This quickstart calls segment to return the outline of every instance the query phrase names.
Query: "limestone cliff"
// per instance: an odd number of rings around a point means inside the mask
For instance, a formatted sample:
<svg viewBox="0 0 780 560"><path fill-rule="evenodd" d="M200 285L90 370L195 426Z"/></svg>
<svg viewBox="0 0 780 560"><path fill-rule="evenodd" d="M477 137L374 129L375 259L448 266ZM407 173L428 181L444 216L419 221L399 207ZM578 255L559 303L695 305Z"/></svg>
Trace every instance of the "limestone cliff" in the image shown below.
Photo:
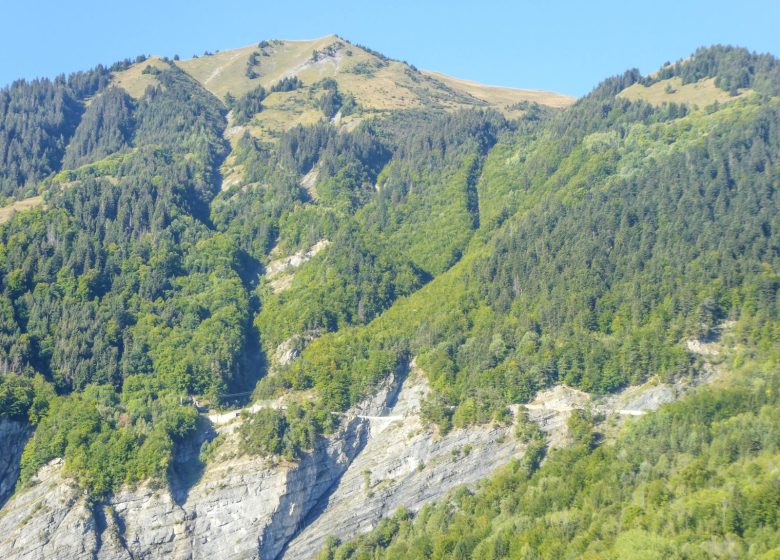
<svg viewBox="0 0 780 560"><path fill-rule="evenodd" d="M55 460L40 471L28 487L14 495L0 511L0 557L14 560L88 558L109 559L312 559L330 534L344 540L368 531L401 506L412 512L459 486L473 484L525 451L513 436L513 426L487 425L452 431L443 436L420 419L419 409L428 391L424 376L413 368L407 379L399 375L388 382L371 398L345 415L337 431L321 441L297 463L226 452L198 469L200 444L214 436L213 426L204 419L204 428L190 446L179 451L177 466L166 488L147 486L123 490L103 503L94 503L63 472L62 460ZM615 421L654 409L713 376L708 375L692 382L672 385L649 383L600 400L562 385L542 392L524 409L547 432L551 445L565 445L565 417L575 408L590 408ZM12 454L3 454L0 464L4 476L0 488L12 488L18 474L18 459L29 432L23 424L0 422L0 436ZM235 433L237 419L217 426L228 442Z"/></svg>
<svg viewBox="0 0 780 560"><path fill-rule="evenodd" d="M32 431L27 423L0 418L0 508L6 502L13 492L19 476L20 459L25 445Z"/></svg>

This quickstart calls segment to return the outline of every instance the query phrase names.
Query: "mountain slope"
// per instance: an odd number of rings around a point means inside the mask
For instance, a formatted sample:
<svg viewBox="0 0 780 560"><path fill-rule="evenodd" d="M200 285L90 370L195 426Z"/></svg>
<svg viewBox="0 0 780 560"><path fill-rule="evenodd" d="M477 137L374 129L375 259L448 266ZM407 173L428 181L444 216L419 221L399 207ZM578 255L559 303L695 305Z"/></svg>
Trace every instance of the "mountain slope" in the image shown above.
<svg viewBox="0 0 780 560"><path fill-rule="evenodd" d="M494 108L510 116L523 114L522 102L534 102L559 108L570 105L575 99L555 93L507 88L487 87L429 72L420 72L405 62L396 61L333 35L310 41L271 40L234 50L211 53L174 63L220 99L228 95L239 98L261 86L270 93L266 99L263 111L255 115L253 131L284 131L297 124L312 124L319 119L319 112L311 100L316 85L326 79L334 79L340 93L353 99L359 112L368 114L409 109L453 109L475 107ZM151 58L115 75L116 82L135 96L151 83L148 74L143 74L143 68L150 63L159 67L160 60ZM270 92L276 84L294 77L302 81L302 86L292 91ZM344 115L344 123L354 123L363 119L358 115Z"/></svg>
<svg viewBox="0 0 780 560"><path fill-rule="evenodd" d="M512 116L511 107L527 102L536 103L557 108L565 108L573 103L574 99L568 96L541 90L524 90L497 86L485 85L475 82L452 77L438 72L428 71L422 71L427 75L442 82L453 89L462 91L476 98L481 99L495 108Z"/></svg>
<svg viewBox="0 0 780 560"><path fill-rule="evenodd" d="M391 60L378 53L353 44L332 34L312 41L269 41L239 49L210 54L179 62L178 65L220 99L229 93L238 98L259 85L269 89L284 78L295 76L308 85L327 78L335 78L341 90L355 97L358 103L368 109L383 110L428 107L434 103L450 108L485 105L501 109L525 101L534 101L556 107L563 107L573 103L572 98L558 94L499 87L500 96L473 95L479 90L478 85L431 73L419 73L407 63ZM250 68L258 77L250 78L247 73ZM257 62L250 66L250 57Z"/></svg>
<svg viewBox="0 0 780 560"><path fill-rule="evenodd" d="M0 139L20 122L52 137L40 152L20 143L19 158L0 170L7 195L42 194L45 203L10 215L0 227L0 415L35 429L19 461L20 483L0 514L0 550L35 557L60 546L106 558L210 555L230 542L236 557L313 557L324 542L323 557L365 557L626 555L634 541L651 539L656 555L760 554L775 546L777 520L769 514L777 446L770 428L776 409L780 290L780 67L773 57L715 46L645 78L635 71L606 80L571 106L559 96L481 86L417 70L334 36L306 42L274 41L185 61L138 58L53 83L17 84L1 93L8 106ZM425 509L461 483L476 484L465 465L478 465L480 478L509 461L510 465L473 494L462 490ZM325 538L330 526L344 540L364 532L405 503L411 508L364 538L341 546ZM727 522L697 502L726 500L746 513ZM728 347L722 371L707 350L726 328ZM747 477L760 489L733 495L727 482ZM633 423L625 419L681 397L684 401ZM634 494L652 493L660 513L651 515ZM674 428L643 448L641 439L670 425ZM362 493L372 507L356 516L353 504ZM685 398L689 389L707 380L718 384ZM599 503L600 487L625 488ZM634 97L641 87L658 95L647 103ZM83 541L58 528L83 527ZM547 447L566 447L541 465ZM738 431L764 436L734 443ZM568 467L577 484L557 483ZM708 434L681 444L676 434ZM409 444L390 454L394 436ZM250 499L263 511L241 506Z"/></svg>

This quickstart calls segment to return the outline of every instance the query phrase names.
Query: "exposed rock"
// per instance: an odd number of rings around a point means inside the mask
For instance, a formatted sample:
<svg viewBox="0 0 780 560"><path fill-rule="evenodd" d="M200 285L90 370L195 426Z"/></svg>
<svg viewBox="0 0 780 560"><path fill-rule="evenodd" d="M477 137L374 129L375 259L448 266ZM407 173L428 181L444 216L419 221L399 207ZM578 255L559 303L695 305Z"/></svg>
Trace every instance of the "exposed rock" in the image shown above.
<svg viewBox="0 0 780 560"><path fill-rule="evenodd" d="M311 199L315 201L319 201L319 196L316 189L316 184L319 176L320 166L319 164L313 167L301 180L300 184L308 193Z"/></svg>
<svg viewBox="0 0 780 560"><path fill-rule="evenodd" d="M94 555L100 547L97 525L84 493L75 483L62 477L63 462L59 458L43 468L32 481L33 486L28 490L15 494L0 513L0 557L16 559L76 559Z"/></svg>
<svg viewBox="0 0 780 560"><path fill-rule="evenodd" d="M200 437L179 452L169 488L142 487L121 491L105 503L92 505L82 490L64 475L62 460L51 462L35 477L33 485L14 495L0 512L0 558L32 560L45 558L152 559L280 558L299 559L313 558L329 534L345 540L366 532L401 506L413 512L462 484L472 485L515 457L521 456L525 448L512 437L513 426L478 426L441 435L422 421L418 410L428 391L424 377L413 368L409 378L391 377L374 396L343 416L339 430L318 442L314 450L295 464L275 459L225 454L199 470L198 449L217 430L227 438L235 437L231 428L242 420L234 415L203 429ZM515 415L525 408L531 420L538 422L554 447L566 444L566 418L575 408L586 408L616 421L660 407L696 385L713 379L705 373L702 377L670 385L654 381L608 396L596 397L562 385L540 392L532 404L512 406ZM280 401L269 401L252 406L281 406Z"/></svg>
<svg viewBox="0 0 780 560"><path fill-rule="evenodd" d="M266 276L272 278L291 268L296 268L309 260L330 244L329 240L324 239L319 241L307 250L298 252L290 256L271 261L266 268Z"/></svg>
<svg viewBox="0 0 780 560"><path fill-rule="evenodd" d="M313 511L305 528L294 538L285 551L284 559L307 559L315 555L329 534L345 540L369 531L382 519L402 506L411 511L417 511L425 504L442 496L457 486L474 483L523 452L523 446L516 442L510 426L484 426L454 431L439 437L433 428L424 425L419 416L419 407L427 392L427 387L422 377L407 380L397 400L384 417L371 418L370 438L364 449L342 476L332 494Z"/></svg>
<svg viewBox="0 0 780 560"><path fill-rule="evenodd" d="M367 442L370 426L369 416L386 413L388 403L395 401L400 381L392 377L376 394L343 418L340 429L330 437L321 439L312 451L296 464L281 462L272 459L242 456L208 465L192 488L181 488L182 481L173 478L170 488L156 489L147 485L119 492L106 503L92 506L81 489L64 476L62 460L53 461L36 476L32 486L14 495L0 513L0 559L79 558L193 558L276 558L315 505L326 495ZM177 460L196 461L185 455Z"/></svg>
<svg viewBox="0 0 780 560"><path fill-rule="evenodd" d="M330 244L330 240L324 239L319 241L307 250L301 250L292 255L286 257L275 259L268 263L265 275L271 289L274 293L278 293L290 287L292 279L292 272L306 262L310 260L324 249Z"/></svg>
<svg viewBox="0 0 780 560"><path fill-rule="evenodd" d="M298 358L307 344L321 335L320 330L313 330L302 334L295 335L281 343L274 352L273 359L274 363L283 366L288 365Z"/></svg>
<svg viewBox="0 0 780 560"><path fill-rule="evenodd" d="M673 383L665 383L653 379L641 385L632 386L611 395L594 396L579 390L563 385L557 385L537 393L534 401L525 405L512 407L514 411L523 408L528 414L529 419L538 424L547 435L550 447L562 447L568 444L566 429L566 422L573 409L586 409L596 414L619 422L626 417L639 416L658 409L663 405L676 401L680 396L698 386L713 381L714 375L710 365L705 363L702 373L696 377L679 380Z"/></svg>
<svg viewBox="0 0 780 560"><path fill-rule="evenodd" d="M20 463L21 455L32 431L28 423L0 418L0 508L6 502L13 492L20 473Z"/></svg>
<svg viewBox="0 0 780 560"><path fill-rule="evenodd" d="M716 356L719 352L719 344L712 342L706 342L695 339L686 340L686 346L690 352L706 356Z"/></svg>

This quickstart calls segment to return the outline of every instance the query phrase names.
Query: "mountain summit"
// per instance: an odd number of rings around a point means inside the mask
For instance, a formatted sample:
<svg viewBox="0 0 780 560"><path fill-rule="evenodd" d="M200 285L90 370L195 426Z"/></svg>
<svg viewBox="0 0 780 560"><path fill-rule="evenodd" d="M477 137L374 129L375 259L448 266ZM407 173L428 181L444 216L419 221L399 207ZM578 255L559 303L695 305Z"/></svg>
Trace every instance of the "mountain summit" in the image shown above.
<svg viewBox="0 0 780 560"><path fill-rule="evenodd" d="M270 40L238 49L204 54L187 60L164 61L154 56L114 75L115 82L136 97L141 96L149 85L155 85L153 75L143 73L146 66L160 67L170 63L178 66L219 99L230 97L237 99L261 87L267 92L263 112L256 115L252 125L256 131L277 132L299 124L312 124L322 116L322 108L317 106L315 95L322 84L334 84L340 95L366 113L374 115L396 110L419 109L434 109L493 108L509 116L521 115L523 102L533 102L552 107L562 108L574 102L574 98L550 92L481 85L432 72L422 71L405 62L393 60L371 49L353 44L335 35L312 40ZM361 118L343 111L344 124L353 126Z"/></svg>

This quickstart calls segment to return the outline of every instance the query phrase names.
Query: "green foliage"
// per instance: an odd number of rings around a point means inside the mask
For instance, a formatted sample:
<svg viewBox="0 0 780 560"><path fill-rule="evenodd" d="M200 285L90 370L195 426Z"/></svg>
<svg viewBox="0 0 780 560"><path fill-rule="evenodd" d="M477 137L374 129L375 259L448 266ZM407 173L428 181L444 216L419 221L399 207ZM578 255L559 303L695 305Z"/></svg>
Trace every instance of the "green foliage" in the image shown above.
<svg viewBox="0 0 780 560"><path fill-rule="evenodd" d="M10 418L14 420L27 421L33 424L37 424L41 418L47 414L50 401L54 399L55 394L53 388L39 374L32 378L12 374L0 375L0 417Z"/></svg>
<svg viewBox="0 0 780 560"><path fill-rule="evenodd" d="M336 81L330 78L327 78L314 85L324 91L317 100L317 105L322 111L328 119L332 119L341 108L344 101L343 97L339 91L338 86Z"/></svg>
<svg viewBox="0 0 780 560"><path fill-rule="evenodd" d="M372 203L360 212L360 219L370 227L383 231L391 243L409 255L417 266L434 276L446 270L460 259L471 236L480 223L476 190L484 156L495 143L500 130L507 125L500 116L491 112L466 111L432 118L428 121L425 116L414 113L397 115L384 125L380 133L388 137L394 156L376 179L378 191Z"/></svg>
<svg viewBox="0 0 780 560"><path fill-rule="evenodd" d="M289 373L288 386L317 388L328 401L344 407L360 398L359 387L370 387L375 370L354 368L353 360L371 360L372 356L395 356L388 363L402 363L406 353L414 355L437 392L424 411L443 429L491 419L506 403L527 401L539 388L561 381L592 392L608 392L657 374L667 380L691 373L698 365L680 342L686 338L709 336L714 326L728 317L740 319L739 334L746 343L768 349L776 344L778 229L770 225L778 205L774 154L778 153L777 112L748 102L708 115L676 119L632 109L621 120L614 114L624 102L594 101L595 106L614 103L613 109L601 113L605 122L572 114L540 125L555 130L581 121L589 131L575 147L569 147L571 135L557 140L552 132L536 129L537 141L528 148L526 133L502 146L474 186L490 219L481 223L469 256L410 297L402 299L366 327L341 331L312 342ZM483 203L482 192L499 193L507 207ZM492 168L508 159L519 168L498 175ZM517 182L514 195L497 184L507 179ZM373 200L357 213L366 225ZM576 111L591 111L587 102ZM736 158L727 168L729 153ZM400 244L401 251L416 250Z"/></svg>
<svg viewBox="0 0 780 560"><path fill-rule="evenodd" d="M210 200L218 191L213 169L226 156L226 143L220 133L225 127L224 108L222 103L176 66L172 65L158 74L159 86L149 88L139 104L135 117L137 123L134 140L135 145L155 144L179 154L190 153L202 167L203 179L208 183L209 191L203 193L204 202Z"/></svg>
<svg viewBox="0 0 780 560"><path fill-rule="evenodd" d="M105 87L110 75L106 68L99 66L92 71L75 73L67 77L61 76L53 81L46 79L37 79L30 82L19 80L0 90L0 194L15 196L30 191L30 187L51 173L58 171L69 140L74 134L84 111L84 100Z"/></svg>
<svg viewBox="0 0 780 560"><path fill-rule="evenodd" d="M40 422L22 457L20 482L24 483L52 458L64 457L66 468L92 495L99 496L118 489L122 485L148 480L161 484L165 483L175 441L185 437L193 432L198 414L192 406L181 406L175 396L160 393L150 384L139 379L128 382L122 395L117 395L112 387L91 385L82 393L52 398L49 412Z"/></svg>
<svg viewBox="0 0 780 560"><path fill-rule="evenodd" d="M685 84L695 82L705 78L714 78L717 86L733 95L738 94L738 89L751 88L767 95L780 95L780 66L776 58L768 54L757 54L742 48L720 45L698 49L691 58L661 68L656 77L657 81L679 75Z"/></svg>
<svg viewBox="0 0 780 560"><path fill-rule="evenodd" d="M257 79L260 75L256 69L259 64L258 58L257 58L260 53L261 52L253 51L249 56L247 61L245 73L246 77L252 80Z"/></svg>
<svg viewBox="0 0 780 560"><path fill-rule="evenodd" d="M0 377L0 416L13 419L26 419L29 411L32 405L35 394L31 380L28 378L12 374Z"/></svg>
<svg viewBox="0 0 780 560"><path fill-rule="evenodd" d="M321 558L360 559L458 557L480 559L515 558L701 558L724 555L736 558L770 557L780 544L777 515L780 498L775 464L780 458L777 361L761 361L743 370L740 382L729 388L706 389L627 425L613 446L578 445L552 453L542 467L525 468L521 462L512 463L483 483L475 492L457 491L439 503L424 507L414 520L402 515L384 521L372 533L343 544L330 540L320 554ZM577 426L578 441L590 439L590 424L580 415L571 423Z"/></svg>
<svg viewBox="0 0 780 560"><path fill-rule="evenodd" d="M266 408L252 414L246 414L243 422L238 429L242 448L246 452L252 454L281 456L290 461L299 460L303 453L312 449L319 435L332 429L336 422L334 416L323 408L312 403L301 404L293 403L282 410Z"/></svg>
<svg viewBox="0 0 780 560"><path fill-rule="evenodd" d="M258 86L230 104L229 107L233 112L235 124L242 125L248 123L255 115L263 110L262 102L265 98L267 94L264 86Z"/></svg>
<svg viewBox="0 0 780 560"><path fill-rule="evenodd" d="M263 299L263 308L258 315L255 323L263 339L273 348L292 335L298 333L335 331L350 324L365 324L391 305L397 298L410 294L421 286L426 278L418 269L384 246L379 238L351 228L345 228L334 236L333 248L325 251L297 274L290 289L277 295L267 294Z"/></svg>
<svg viewBox="0 0 780 560"><path fill-rule="evenodd" d="M216 397L227 390L240 376L239 360L245 341L249 305L247 295L236 270L238 255L235 247L225 236L216 235L195 244L182 264L188 273L172 279L172 297L165 300L156 299L143 305L136 324L131 331L132 341L125 367L126 371L156 375L168 385L184 393L208 393Z"/></svg>
<svg viewBox="0 0 780 560"><path fill-rule="evenodd" d="M288 92L293 91L301 87L303 87L303 83L298 76L286 76L271 86L271 92Z"/></svg>
<svg viewBox="0 0 780 560"><path fill-rule="evenodd" d="M299 459L336 420L334 413L356 404L392 373L400 373L414 357L434 389L422 412L443 431L484 422L507 422L507 405L529 401L538 389L560 382L600 394L655 376L671 381L700 367L682 341L711 337L724 320L732 320L739 344L774 357L780 342L780 233L778 199L780 132L777 101L754 95L700 114L672 104L657 108L614 96L643 77L635 70L607 80L566 111L555 112L524 104L522 117L510 123L493 111L399 111L381 114L346 132L327 122L295 127L265 143L244 134L231 154L230 165L245 172L240 183L221 193L219 169L227 155L225 106L175 65L154 71L158 84L137 101L106 85L102 70L52 82L18 83L0 92L0 141L9 145L12 161L0 161L0 189L5 195L43 189L46 205L14 215L0 230L0 415L39 423L24 459L24 479L55 456L95 495L147 478L164 481L175 445L193 431L198 413L182 403L192 393L219 402L226 393L249 391L265 372L265 357L286 340L297 341L300 358L259 381L256 396L308 391L285 400L309 403L247 417L240 432L245 451ZM578 465L572 486L531 477L545 455L541 436L526 424L518 433L529 452L496 483L508 498L501 510L517 513L521 488L538 487L513 531L550 556L586 553L573 536L599 515L574 511L577 500L600 500L580 490L621 463L597 443L590 419L574 415L571 430L577 443L565 459ZM776 61L716 48L676 67L686 81L714 76L722 86L772 91ZM418 541L410 555L506 555L511 543L509 526L493 527L490 516L477 519L456 540ZM653 468L709 494L697 495L704 507L722 499L720 486L707 487L715 456L701 447L674 451L703 461ZM308 249L326 239L328 248L293 270L288 289L273 291L261 276L270 259ZM640 538L661 555L678 546L657 540L656 517L631 525L641 514L626 509L626 531L607 542L622 552ZM312 98L330 118L352 103L331 79L310 86ZM258 88L238 100L225 98L238 123L247 123L262 107L265 90ZM404 516L386 526L376 553L416 532L417 523ZM676 438L686 441L729 418L682 420ZM647 490L663 508L676 496L657 476ZM606 490L638 488L633 478L603 478ZM720 454L745 456L744 441L719 446ZM483 498L463 492L453 498L457 511ZM433 508L431 527L449 532L445 514ZM293 78L277 83L271 91L290 91L302 84ZM752 64L747 81L734 73L741 60ZM773 420L747 416L741 430ZM12 128L32 131L17 142L9 140ZM634 454L627 435L617 451ZM492 493L490 509L505 499ZM333 544L329 553L348 555Z"/></svg>
<svg viewBox="0 0 780 560"><path fill-rule="evenodd" d="M17 215L0 229L0 265L3 280L0 301L0 359L6 372L0 384L3 416L28 419L39 425L23 456L23 482L54 457L64 457L67 469L92 495L106 494L122 484L151 479L164 483L175 444L193 432L198 412L182 403L187 392L210 393L214 398L246 381L239 364L245 351L249 317L248 297L241 279L238 250L230 239L212 232L201 219L217 188L215 167L224 157L224 119L220 102L174 67L156 74L163 87L151 89L135 104L112 88L93 101L74 137L72 157L91 159L124 146L125 152L50 179L46 208ZM135 125L122 130L122 142L115 142L117 129L131 122ZM108 128L89 129L92 120ZM51 382L62 396L55 396Z"/></svg>
<svg viewBox="0 0 780 560"><path fill-rule="evenodd" d="M131 142L135 124L133 118L134 101L121 88L113 87L95 97L88 106L65 152L63 160L63 167L75 167L102 159L129 146Z"/></svg>

